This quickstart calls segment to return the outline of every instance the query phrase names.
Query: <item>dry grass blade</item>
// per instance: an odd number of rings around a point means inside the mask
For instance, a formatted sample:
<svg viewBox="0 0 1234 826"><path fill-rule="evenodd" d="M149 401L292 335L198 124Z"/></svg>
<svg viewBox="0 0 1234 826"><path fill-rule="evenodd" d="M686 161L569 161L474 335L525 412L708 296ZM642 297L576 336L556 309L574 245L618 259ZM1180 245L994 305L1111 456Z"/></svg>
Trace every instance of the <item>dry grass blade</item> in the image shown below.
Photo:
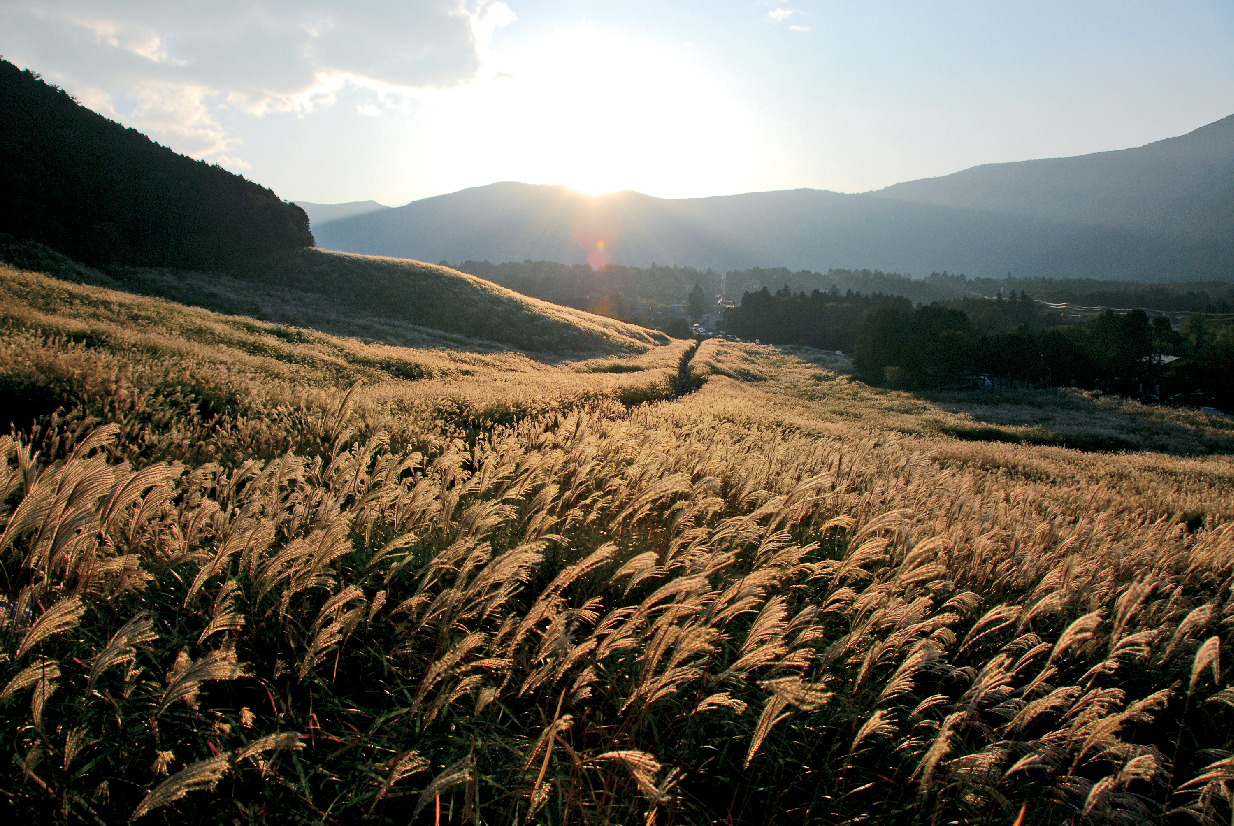
<svg viewBox="0 0 1234 826"><path fill-rule="evenodd" d="M558 731L568 728L573 722L573 718L569 715L559 717L565 694L564 688L559 697L552 721L541 736L527 758L524 768L529 768L541 745L545 746L545 755L530 794L529 811L534 812L543 801L542 788L543 781L550 761L556 737Z"/></svg>
<svg viewBox="0 0 1234 826"><path fill-rule="evenodd" d="M773 727L779 722L787 718L792 713L784 711L789 705L788 700L779 694L774 694L768 698L755 730L743 765L747 768Z"/></svg>
<svg viewBox="0 0 1234 826"><path fill-rule="evenodd" d="M1234 756L1230 756L1207 765L1201 774L1182 784L1179 788L1184 789L1216 782L1225 783L1234 782Z"/></svg>
<svg viewBox="0 0 1234 826"><path fill-rule="evenodd" d="M1107 797L1117 786L1117 778L1113 776L1106 776L1097 781L1092 787L1088 794L1081 814L1087 818L1095 809L1104 804Z"/></svg>
<svg viewBox="0 0 1234 826"><path fill-rule="evenodd" d="M1226 687L1211 696L1207 698L1206 702L1219 702L1234 708L1234 687Z"/></svg>
<svg viewBox="0 0 1234 826"><path fill-rule="evenodd" d="M460 662L471 652L482 646L486 639L486 635L478 632L473 632L459 641L450 652L444 655L428 669L421 683L415 699L417 705L422 701L439 681L456 670Z"/></svg>
<svg viewBox="0 0 1234 826"><path fill-rule="evenodd" d="M344 622L332 621L327 625L320 629L315 635L305 654L297 673L298 679L302 680L325 660L330 650L342 642L349 627Z"/></svg>
<svg viewBox="0 0 1234 826"><path fill-rule="evenodd" d="M97 740L89 737L86 727L80 726L70 731L66 736L65 745L63 754L62 769L68 771L81 750Z"/></svg>
<svg viewBox="0 0 1234 826"><path fill-rule="evenodd" d="M1105 613L1101 610L1097 610L1078 618L1067 627L1056 643L1047 662L1052 662L1071 648L1078 646L1093 638L1096 629L1100 624Z"/></svg>
<svg viewBox="0 0 1234 826"><path fill-rule="evenodd" d="M1081 693L1081 688L1077 686L1062 686L1053 690L1050 694L1027 703L1008 725L1009 730L1021 731L1037 718L1057 709L1065 708L1072 704Z"/></svg>
<svg viewBox="0 0 1234 826"><path fill-rule="evenodd" d="M120 426L116 423L108 423L95 428L76 446L65 464L71 464L76 460L83 459L93 451L114 443L120 435Z"/></svg>
<svg viewBox="0 0 1234 826"><path fill-rule="evenodd" d="M446 768L435 777L425 789L421 792L419 800L411 816L410 821L414 822L427 805L438 797L442 792L459 785L466 783L471 779L473 768L472 757L468 756Z"/></svg>
<svg viewBox="0 0 1234 826"><path fill-rule="evenodd" d="M173 775L153 789L141 802L130 818L130 823L157 809L179 800L191 791L212 790L227 771L229 767L229 755L220 755L193 764Z"/></svg>
<svg viewBox="0 0 1234 826"><path fill-rule="evenodd" d="M38 618L23 639L14 656L19 658L36 645L51 636L66 632L76 627L84 611L84 607L78 597L69 597L61 600L54 604Z"/></svg>
<svg viewBox="0 0 1234 826"><path fill-rule="evenodd" d="M208 681L226 681L236 679L246 675L243 665L237 662L235 652L229 649L212 651L195 662L187 664L182 670L173 674L154 713L156 717L165 712L168 707L178 699L194 696L202 684Z"/></svg>
<svg viewBox="0 0 1234 826"><path fill-rule="evenodd" d="M279 732L266 735L235 751L236 762L255 757L270 751L292 750L297 751L304 748L304 735L299 732Z"/></svg>
<svg viewBox="0 0 1234 826"><path fill-rule="evenodd" d="M1211 668L1214 683L1220 683L1219 657L1220 639L1216 635L1208 639L1197 651L1192 665L1188 693L1192 692L1205 669Z"/></svg>
<svg viewBox="0 0 1234 826"><path fill-rule="evenodd" d="M599 754L588 762L608 761L620 763L628 770L638 786L641 793L653 804L661 804L666 798L666 790L657 786L655 780L662 766L652 755L642 751L632 750L619 750Z"/></svg>
<svg viewBox="0 0 1234 826"><path fill-rule="evenodd" d="M326 601L314 622L313 629L317 630L336 617L344 605L353 600L365 600L363 589L355 585L349 585Z"/></svg>
<svg viewBox="0 0 1234 826"><path fill-rule="evenodd" d="M1018 605L1008 605L1004 604L995 607L982 616L972 627L961 643L958 650L962 652L979 639L995 632L1012 624L1020 615L1022 608Z"/></svg>
<svg viewBox="0 0 1234 826"><path fill-rule="evenodd" d="M228 580L220 589L215 599L211 619L207 626L198 637L196 644L200 645L213 634L222 631L238 631L245 624L245 616L235 608L236 597L241 589L238 583L233 580Z"/></svg>
<svg viewBox="0 0 1234 826"><path fill-rule="evenodd" d="M158 464L147 467L133 474L116 489L101 508L99 521L105 531L112 532L116 523L123 512L132 506L151 488L168 486L173 476L171 468L163 464Z"/></svg>
<svg viewBox="0 0 1234 826"><path fill-rule="evenodd" d="M43 659L26 667L11 679L0 694L0 703L7 701L13 694L23 689L40 682L49 682L58 678L60 674L59 664L57 660Z"/></svg>
<svg viewBox="0 0 1234 826"><path fill-rule="evenodd" d="M891 720L891 713L884 709L877 709L864 723L854 738L849 750L850 755L854 753L862 742L871 737L878 737L893 734L896 730L896 726Z"/></svg>
<svg viewBox="0 0 1234 826"><path fill-rule="evenodd" d="M951 749L953 732L957 725L968 716L968 711L959 711L948 715L935 738L914 772L914 776L921 779L920 793L925 794L933 783L934 775L940 763Z"/></svg>
<svg viewBox="0 0 1234 826"><path fill-rule="evenodd" d="M926 641L918 644L887 682L879 696L877 702L881 704L902 694L906 694L914 690L915 685L914 680L915 676L920 669L935 659L935 651L930 641Z"/></svg>
<svg viewBox="0 0 1234 826"><path fill-rule="evenodd" d="M409 751L398 756L393 763L389 772L383 781L374 803L383 799L387 795L394 784L406 777L421 771L429 767L430 763L416 751Z"/></svg>
<svg viewBox="0 0 1234 826"><path fill-rule="evenodd" d="M1164 664L1181 642L1189 638L1192 633L1207 626L1214 612L1214 606L1210 603L1206 603L1192 610L1177 627L1165 651L1160 658L1160 663Z"/></svg>
<svg viewBox="0 0 1234 826"><path fill-rule="evenodd" d="M752 624L740 652L743 656L755 649L768 639L773 638L782 638L785 630L785 619L788 613L785 597L778 595L769 599Z"/></svg>
<svg viewBox="0 0 1234 826"><path fill-rule="evenodd" d="M96 656L89 673L88 690L93 690L97 681L106 670L124 663L134 661L136 654L136 645L156 639L158 635L153 632L153 622L148 613L143 612L130 620L113 636L105 649Z"/></svg>
<svg viewBox="0 0 1234 826"><path fill-rule="evenodd" d="M718 692L707 697L700 701L692 713L697 714L719 708L727 708L739 714L744 712L748 706L744 701L734 698L727 692Z"/></svg>

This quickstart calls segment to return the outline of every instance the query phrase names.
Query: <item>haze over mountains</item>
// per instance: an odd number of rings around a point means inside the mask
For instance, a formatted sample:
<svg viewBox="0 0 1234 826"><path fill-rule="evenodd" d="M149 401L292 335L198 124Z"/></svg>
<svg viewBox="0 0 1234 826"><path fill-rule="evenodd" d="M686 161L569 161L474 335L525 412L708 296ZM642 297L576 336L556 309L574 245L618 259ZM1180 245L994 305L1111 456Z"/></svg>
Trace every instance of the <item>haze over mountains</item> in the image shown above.
<svg viewBox="0 0 1234 826"><path fill-rule="evenodd" d="M1234 119L1233 115L1185 135L1136 148L1068 158L984 165L946 176L903 183L875 192L851 195L809 189L678 200L660 199L630 191L592 198L559 186L499 183L333 220L319 205L307 205L318 242L326 248L433 261L487 260L492 261L550 260L564 263L669 264L722 270L782 266L795 269L872 268L922 275L945 270L976 276L1074 277L1162 281L1234 278Z"/></svg>
<svg viewBox="0 0 1234 826"><path fill-rule="evenodd" d="M373 200L328 204L299 201L292 202L304 210L309 217L312 224L317 225L333 221L384 210L390 208Z"/></svg>

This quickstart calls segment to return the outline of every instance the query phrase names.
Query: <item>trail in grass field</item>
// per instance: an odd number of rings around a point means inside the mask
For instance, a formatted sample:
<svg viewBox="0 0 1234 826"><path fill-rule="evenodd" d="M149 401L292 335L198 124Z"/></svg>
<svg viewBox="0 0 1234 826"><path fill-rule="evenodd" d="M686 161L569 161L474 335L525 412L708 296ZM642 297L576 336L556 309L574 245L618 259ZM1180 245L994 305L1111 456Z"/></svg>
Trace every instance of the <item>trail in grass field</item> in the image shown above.
<svg viewBox="0 0 1234 826"><path fill-rule="evenodd" d="M701 338L697 340L683 353L679 362L678 371L673 381L673 394L668 400L674 400L679 397L693 392L701 388L701 381L696 381L691 372L690 365L702 342Z"/></svg>

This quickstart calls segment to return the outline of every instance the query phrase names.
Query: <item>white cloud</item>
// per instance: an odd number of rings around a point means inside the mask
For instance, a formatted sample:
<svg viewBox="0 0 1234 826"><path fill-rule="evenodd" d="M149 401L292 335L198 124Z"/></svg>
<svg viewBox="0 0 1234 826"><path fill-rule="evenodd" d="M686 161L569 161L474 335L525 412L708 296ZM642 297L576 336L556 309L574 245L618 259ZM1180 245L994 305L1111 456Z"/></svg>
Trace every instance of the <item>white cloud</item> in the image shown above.
<svg viewBox="0 0 1234 826"><path fill-rule="evenodd" d="M366 115L375 107L401 109L415 90L454 87L475 78L494 31L516 19L508 5L492 0L375 0L363 3L323 0L308 8L297 0L225 0L189 4L150 0L101 3L88 0L7 0L0 9L0 31L7 33L6 58L42 73L94 108L199 157L220 157L238 144L219 124L226 109L256 115L279 111L307 113L334 105L344 85L364 90L373 98L363 104ZM243 160L227 155L233 167Z"/></svg>
<svg viewBox="0 0 1234 826"><path fill-rule="evenodd" d="M804 32L808 32L812 30L812 27L808 25L794 24L789 26L790 31Z"/></svg>
<svg viewBox="0 0 1234 826"><path fill-rule="evenodd" d="M205 87L152 82L140 85L119 100L112 99L113 109L118 104L123 107L126 121L140 122L145 129L162 141L174 143L178 151L198 157L205 158L232 151L240 145L239 139L228 134L216 116L214 102L215 95Z"/></svg>
<svg viewBox="0 0 1234 826"><path fill-rule="evenodd" d="M495 30L510 25L518 18L506 3L496 0L492 2L486 2L471 16L473 32L478 49L482 54L487 51Z"/></svg>
<svg viewBox="0 0 1234 826"><path fill-rule="evenodd" d="M777 22L782 22L793 14L792 10L779 7L768 11L768 17Z"/></svg>
<svg viewBox="0 0 1234 826"><path fill-rule="evenodd" d="M236 158L225 155L219 155L212 159L212 160L219 165L232 171L248 171L252 169L251 164L240 158Z"/></svg>

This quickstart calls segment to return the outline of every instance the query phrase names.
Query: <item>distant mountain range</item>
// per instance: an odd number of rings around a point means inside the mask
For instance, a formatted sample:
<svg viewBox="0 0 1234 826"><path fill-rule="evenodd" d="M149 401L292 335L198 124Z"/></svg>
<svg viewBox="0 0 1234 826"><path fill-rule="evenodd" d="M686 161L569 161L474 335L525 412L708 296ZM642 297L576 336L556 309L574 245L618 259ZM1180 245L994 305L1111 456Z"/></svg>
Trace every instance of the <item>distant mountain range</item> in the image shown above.
<svg viewBox="0 0 1234 826"><path fill-rule="evenodd" d="M808 189L669 201L629 191L592 198L559 186L500 183L418 201L400 207L331 218L321 205L308 205L317 242L326 248L431 261L495 261L549 260L563 263L602 262L640 266L657 263L723 270L784 266L794 269L871 268L924 275L934 271L962 272L972 276L1071 277L1155 281L1234 279L1234 119L1234 115L1184 135L1137 148L1068 158L984 165L947 176L898 184L876 192L853 195Z"/></svg>
<svg viewBox="0 0 1234 826"><path fill-rule="evenodd" d="M311 227L337 220L389 209L390 208L373 200L361 201L332 204L323 204L304 201L292 201L295 205L303 209L310 219Z"/></svg>

